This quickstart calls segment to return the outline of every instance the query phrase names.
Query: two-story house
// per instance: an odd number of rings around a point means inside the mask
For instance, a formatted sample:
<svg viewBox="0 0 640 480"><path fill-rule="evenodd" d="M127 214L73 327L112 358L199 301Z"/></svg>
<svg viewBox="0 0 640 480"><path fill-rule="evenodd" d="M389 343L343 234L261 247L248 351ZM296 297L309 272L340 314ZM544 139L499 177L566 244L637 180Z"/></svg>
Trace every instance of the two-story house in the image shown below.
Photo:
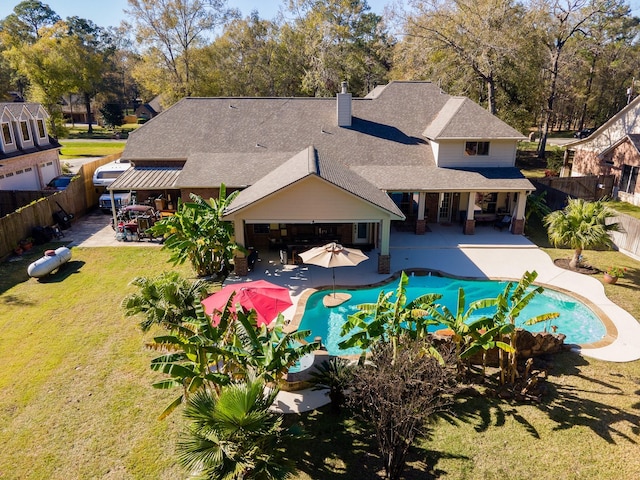
<svg viewBox="0 0 640 480"><path fill-rule="evenodd" d="M48 115L42 105L34 103L0 103L0 190L42 190L50 180L61 173L58 152L60 145L49 137L46 122Z"/></svg>
<svg viewBox="0 0 640 480"><path fill-rule="evenodd" d="M640 170L640 97L637 97L585 139L576 141L567 145L568 154L565 158L565 164L563 175L572 176L599 175L614 175L616 188L615 195L620 200L640 206L640 183L638 177Z"/></svg>
<svg viewBox="0 0 640 480"><path fill-rule="evenodd" d="M217 196L219 185L225 184L228 190L243 190L226 211L226 219L234 222L237 242L248 247L286 246L289 252L333 240L349 245L367 245L379 249L378 269L382 274L390 271L389 237L392 225L424 235L428 223L461 224L465 233L474 234L477 222L491 223L504 216L512 217L510 229L513 234L523 234L526 197L534 188L514 165L517 144L524 136L467 98L450 96L430 82L394 82L377 88L364 98L352 98L345 85L335 98L184 98L131 134L122 157L135 165L112 184L111 190L137 190L139 199L149 194L163 194L164 198L188 200L190 192L208 198ZM246 271L246 259L236 258L235 268L240 275Z"/></svg>

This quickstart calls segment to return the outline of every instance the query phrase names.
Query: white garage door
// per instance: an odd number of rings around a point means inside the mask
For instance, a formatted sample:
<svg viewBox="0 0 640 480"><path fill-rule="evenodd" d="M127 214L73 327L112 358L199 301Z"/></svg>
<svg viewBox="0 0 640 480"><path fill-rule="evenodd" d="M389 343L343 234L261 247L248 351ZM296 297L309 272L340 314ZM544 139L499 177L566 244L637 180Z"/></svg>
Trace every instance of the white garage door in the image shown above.
<svg viewBox="0 0 640 480"><path fill-rule="evenodd" d="M18 170L4 175L4 178L0 178L0 189L5 190L40 190L37 174L34 168L30 167L29 168Z"/></svg>
<svg viewBox="0 0 640 480"><path fill-rule="evenodd" d="M53 161L50 162L42 163L40 167L43 179L43 186L46 186L49 182L51 180L58 175L56 167Z"/></svg>

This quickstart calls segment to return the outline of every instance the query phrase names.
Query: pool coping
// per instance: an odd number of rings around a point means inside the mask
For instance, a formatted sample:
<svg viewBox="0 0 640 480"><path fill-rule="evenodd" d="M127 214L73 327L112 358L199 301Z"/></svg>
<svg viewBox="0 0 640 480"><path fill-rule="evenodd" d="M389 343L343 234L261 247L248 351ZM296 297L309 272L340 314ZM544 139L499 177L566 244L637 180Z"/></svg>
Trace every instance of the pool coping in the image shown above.
<svg viewBox="0 0 640 480"><path fill-rule="evenodd" d="M538 282L532 284L538 286L565 294L581 302L590 309L598 318L605 328L605 334L603 338L597 341L583 344L565 344L575 350L594 349L610 346L618 339L618 330L610 317L597 305L587 298L571 290L546 283ZM401 277L402 272L410 275L426 276L430 273L443 277L461 280L480 281L504 281L518 283L520 279L501 277L480 277L454 275L437 269L419 268L413 268L396 271L385 279L377 282L363 285L335 285L336 289L356 290L377 287L389 284ZM298 329L306 308L306 304L310 296L315 293L333 289L333 285L305 289L298 298L294 315L286 328L286 332L292 332Z"/></svg>

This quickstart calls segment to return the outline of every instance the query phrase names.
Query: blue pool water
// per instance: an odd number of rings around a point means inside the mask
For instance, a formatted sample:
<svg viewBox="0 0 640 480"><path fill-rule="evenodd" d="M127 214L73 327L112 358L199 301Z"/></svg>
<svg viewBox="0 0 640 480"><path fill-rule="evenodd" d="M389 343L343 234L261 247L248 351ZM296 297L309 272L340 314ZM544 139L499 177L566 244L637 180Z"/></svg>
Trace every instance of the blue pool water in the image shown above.
<svg viewBox="0 0 640 480"><path fill-rule="evenodd" d="M551 332L550 325L558 326L557 332L566 335L566 343L584 344L601 340L606 334L605 326L591 309L572 297L550 289L545 289L544 293L535 297L520 314L517 320L517 326L533 332L543 331L545 327ZM353 295L349 301L337 307L329 308L324 307L322 300L328 291L319 291L309 296L299 328L301 330L312 330L307 340L312 342L315 337L320 336L330 355L360 354L359 348L342 350L337 346L344 338L340 336L340 331L348 316L356 312L359 304L376 302L380 291L391 292L396 290L399 280L394 280L381 287L352 290L338 290ZM464 288L467 307L472 301L488 298L494 298L503 291L508 282L476 280L463 280L434 276L410 277L406 293L408 301L426 293L437 293L444 296L435 303L447 306L454 313L456 308L459 287ZM545 313L560 312L559 318L531 326L522 325L528 319ZM476 315L487 315L485 311L477 310ZM443 327L430 327L430 332Z"/></svg>

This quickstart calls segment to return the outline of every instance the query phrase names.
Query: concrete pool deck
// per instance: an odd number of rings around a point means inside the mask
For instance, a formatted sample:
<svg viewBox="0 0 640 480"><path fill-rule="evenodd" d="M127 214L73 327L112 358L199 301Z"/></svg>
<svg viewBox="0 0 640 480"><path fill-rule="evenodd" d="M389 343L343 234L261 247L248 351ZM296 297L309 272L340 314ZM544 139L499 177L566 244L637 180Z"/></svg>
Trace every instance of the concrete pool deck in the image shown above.
<svg viewBox="0 0 640 480"><path fill-rule="evenodd" d="M465 236L457 226L430 225L431 231L419 236L409 232L393 232L391 238L391 263L393 272L411 269L425 269L436 270L452 276L485 279L520 279L524 272L535 270L538 274L537 283L575 294L592 307L598 313L602 313L611 320L617 334L611 343L605 346L576 347L583 355L602 360L617 362L626 362L640 359L640 325L636 319L606 297L602 283L597 278L562 269L554 265L549 256L523 236L515 235L486 226L477 227L475 236ZM294 305L284 312L285 317L290 319L294 317L301 295L308 289L330 288L332 284L331 270L316 266L300 265L281 265L275 255L264 253L248 277L229 277L226 283L264 279L290 289ZM344 287L375 284L388 279L390 275L377 274L377 250L366 253L370 258L356 267L336 268L336 287Z"/></svg>

